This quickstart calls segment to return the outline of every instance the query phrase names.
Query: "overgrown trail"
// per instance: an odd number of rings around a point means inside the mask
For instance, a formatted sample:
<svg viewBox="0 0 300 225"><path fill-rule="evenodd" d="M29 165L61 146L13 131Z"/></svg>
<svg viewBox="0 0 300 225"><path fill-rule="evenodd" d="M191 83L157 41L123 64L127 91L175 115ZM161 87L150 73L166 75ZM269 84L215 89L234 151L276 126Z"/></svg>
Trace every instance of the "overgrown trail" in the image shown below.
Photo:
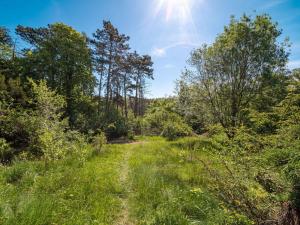
<svg viewBox="0 0 300 225"><path fill-rule="evenodd" d="M128 196L130 192L130 185L128 181L129 171L129 159L132 153L133 144L134 145L140 144L138 143L140 142L136 142L134 143L126 144L123 146L127 146L123 149L125 150L125 154L122 163L120 167L120 183L123 189L123 192L121 196L121 212L115 224L118 225L133 225L133 224L130 220L129 215L129 211Z"/></svg>
<svg viewBox="0 0 300 225"><path fill-rule="evenodd" d="M234 183L220 162L219 153L212 153L214 145L204 137L179 139L173 142L168 142L158 137L147 137L146 142L142 141L126 144L111 144L100 154L91 158L83 164L76 161L62 163L58 162L49 169L45 175L40 173L42 162L24 162L0 171L0 205L4 205L6 209L0 207L0 224L7 225L33 225L50 224L83 225L87 224L98 225L214 225L222 224L231 225L247 225L254 224L243 214L229 211L222 200L215 190L219 187L221 193L230 196L234 196L230 190L235 188ZM210 169L219 174L222 179L223 186L217 186L215 180L199 160L209 163ZM251 185L252 190L265 198L268 194L254 181L246 181L246 185ZM230 171L240 171L241 167L237 168L233 167ZM240 182L244 182L245 178L241 176ZM237 199L240 203L244 198ZM226 161L231 160L227 156Z"/></svg>
<svg viewBox="0 0 300 225"><path fill-rule="evenodd" d="M209 175L201 165L190 157L192 146L197 140L197 145L207 145L205 138L201 139L185 139L181 141L173 142L168 142L160 138L153 137L145 142L115 145L122 156L119 162L119 184L121 187L121 199L119 199L119 212L113 225L158 225L162 224L171 225L189 225L195 224L200 225L235 224L227 221L232 217L221 207L221 203L210 192L207 187L211 179ZM203 151L195 153L198 157L205 161L210 161L214 158ZM249 223L239 223L244 225Z"/></svg>

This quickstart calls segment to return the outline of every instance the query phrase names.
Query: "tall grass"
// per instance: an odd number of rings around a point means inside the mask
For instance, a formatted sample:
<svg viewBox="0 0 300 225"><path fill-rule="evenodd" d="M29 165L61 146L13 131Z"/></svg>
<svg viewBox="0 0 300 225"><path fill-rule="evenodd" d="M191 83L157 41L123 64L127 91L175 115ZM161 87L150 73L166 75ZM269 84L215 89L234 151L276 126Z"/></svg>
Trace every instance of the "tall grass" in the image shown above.
<svg viewBox="0 0 300 225"><path fill-rule="evenodd" d="M94 157L82 166L76 162L76 158L68 162L56 162L45 172L42 162L15 162L12 166L0 168L0 224L9 225L71 224L112 224L120 210L120 206L119 196L122 191L119 181L119 163L122 159L122 152L114 147L110 147L112 148L98 157Z"/></svg>
<svg viewBox="0 0 300 225"><path fill-rule="evenodd" d="M220 201L207 190L205 182L207 178L207 174L201 165L197 165L190 161L182 155L188 156L188 151L180 151L180 149L172 147L174 143L165 142L164 140L155 138L155 142L146 143L131 157L130 162L131 174L130 174L132 193L130 200L133 215L136 219L136 224L150 225L159 225L163 224L170 225L201 224L252 224L244 216L238 215L234 216L227 212Z"/></svg>
<svg viewBox="0 0 300 225"><path fill-rule="evenodd" d="M176 141L170 142L158 137L137 137L138 143L126 144L107 145L104 151L92 156L84 163L78 159L72 158L54 162L46 170L42 161L21 161L15 162L10 166L0 167L0 224L9 225L79 224L100 224L107 225L114 224L123 219L123 223L142 225L186 225L190 224L207 225L243 225L258 224L258 219L262 218L276 208L276 204L287 197L284 185L278 187L273 185L272 180L274 175L277 183L284 183L277 174L265 174L261 169L268 165L266 159L271 158L269 153L257 155L239 155L233 150L227 152L223 150L229 146L222 146L223 141L201 137L183 138Z"/></svg>

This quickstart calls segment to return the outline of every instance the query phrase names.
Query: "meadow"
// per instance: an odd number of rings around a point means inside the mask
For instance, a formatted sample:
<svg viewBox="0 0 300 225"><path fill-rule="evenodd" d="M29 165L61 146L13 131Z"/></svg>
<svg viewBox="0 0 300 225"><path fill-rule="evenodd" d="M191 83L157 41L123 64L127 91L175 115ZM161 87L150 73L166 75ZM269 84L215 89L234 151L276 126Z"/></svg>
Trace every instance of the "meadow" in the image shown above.
<svg viewBox="0 0 300 225"><path fill-rule="evenodd" d="M184 138L171 142L159 137L139 137L137 141L129 144L115 144L107 145L99 155L90 155L84 163L74 159L63 161L57 161L48 168L44 168L44 163L40 161L16 161L11 166L1 167L0 200L0 223L7 225L20 224L24 225L53 224L124 224L165 225L206 224L254 224L256 219L265 213L269 213L269 208L275 209L274 204L285 197L284 186L278 193L274 192L269 193L255 178L256 170L261 169L264 163L259 160L253 160L247 163L236 163L232 154L222 152L218 143L207 137L198 137Z"/></svg>

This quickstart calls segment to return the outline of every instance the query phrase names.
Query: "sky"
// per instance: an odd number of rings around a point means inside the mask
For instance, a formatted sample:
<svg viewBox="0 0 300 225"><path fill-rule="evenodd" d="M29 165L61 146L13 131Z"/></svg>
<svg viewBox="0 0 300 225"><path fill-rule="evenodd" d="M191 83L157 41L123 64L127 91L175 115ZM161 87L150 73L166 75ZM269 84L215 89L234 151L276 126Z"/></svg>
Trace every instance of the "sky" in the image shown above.
<svg viewBox="0 0 300 225"><path fill-rule="evenodd" d="M300 0L0 0L0 26L4 26L10 29L13 36L14 28L20 24L26 26L38 27L57 22L63 22L90 36L98 28L102 28L102 20L110 20L117 27L120 32L130 36L130 47L142 54L151 54L154 64L154 74L155 80L149 83L148 92L148 97L164 97L174 94L175 82L187 65L187 60L191 51L205 43L209 44L213 42L216 36L221 33L230 20L230 16L240 17L244 13L255 16L256 14L267 13L278 23L283 32L281 40L288 37L292 45L289 65L290 69L300 67Z"/></svg>

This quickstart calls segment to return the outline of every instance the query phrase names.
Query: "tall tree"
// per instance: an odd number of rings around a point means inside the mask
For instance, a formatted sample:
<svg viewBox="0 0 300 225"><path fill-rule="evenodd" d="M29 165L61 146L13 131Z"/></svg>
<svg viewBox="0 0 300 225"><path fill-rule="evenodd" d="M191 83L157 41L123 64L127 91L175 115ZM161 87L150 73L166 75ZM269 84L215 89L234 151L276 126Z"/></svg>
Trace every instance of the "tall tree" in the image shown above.
<svg viewBox="0 0 300 225"><path fill-rule="evenodd" d="M94 91L94 79L91 68L91 56L86 36L78 32L71 27L61 23L56 23L44 28L34 28L18 26L15 32L31 45L31 49L25 50L26 54L26 64L30 65L26 74L32 74L32 77L36 79L45 79L48 85L53 89L57 89L59 93L65 96L67 104L66 109L66 115L69 117L70 125L74 126L76 119L76 112L81 110L76 105L77 99L80 99L80 95L86 95L91 96Z"/></svg>
<svg viewBox="0 0 300 225"><path fill-rule="evenodd" d="M143 114L144 112L144 96L146 85L146 80L149 79L153 79L153 69L152 67L153 63L151 57L147 55L140 56L135 52L133 55L134 59L132 63L133 65L134 71L133 69L135 85L134 110L134 114L135 116L139 116Z"/></svg>
<svg viewBox="0 0 300 225"><path fill-rule="evenodd" d="M241 124L243 116L242 111L257 94L261 84L262 77L267 74L270 74L283 69L286 64L288 56L285 50L286 43L279 44L277 40L281 34L281 30L277 28L277 23L273 23L270 17L266 15L260 15L253 19L245 15L239 20L232 18L229 26L225 27L224 32L217 37L214 43L210 46L205 45L193 52L190 59L190 64L196 69L193 74L192 79L192 83L197 83L203 94L203 100L207 102L214 116L222 125L227 131L229 137L234 136L234 128Z"/></svg>
<svg viewBox="0 0 300 225"><path fill-rule="evenodd" d="M113 99L114 95L118 96L119 91L120 77L120 61L119 59L123 57L129 49L128 41L129 37L123 34L120 34L117 28L116 28L108 21L103 21L103 29L97 29L93 35L93 39L91 41L94 50L94 54L97 71L100 75L99 82L99 92L103 91L102 90L102 79L105 78L105 110L107 115L109 113L110 105ZM115 93L112 92L115 91Z"/></svg>
<svg viewBox="0 0 300 225"><path fill-rule="evenodd" d="M9 34L9 30L8 29L4 27L0 27L0 74L7 74L10 70L10 66L13 55L13 51L12 46L13 48L13 43L12 39Z"/></svg>

